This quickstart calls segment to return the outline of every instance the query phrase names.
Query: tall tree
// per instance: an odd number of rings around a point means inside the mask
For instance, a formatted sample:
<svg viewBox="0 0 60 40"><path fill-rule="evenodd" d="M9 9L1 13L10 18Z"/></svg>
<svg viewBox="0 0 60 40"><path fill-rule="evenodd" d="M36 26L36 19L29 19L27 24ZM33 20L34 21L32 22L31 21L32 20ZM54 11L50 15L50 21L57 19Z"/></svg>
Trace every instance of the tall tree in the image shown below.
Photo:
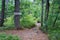
<svg viewBox="0 0 60 40"><path fill-rule="evenodd" d="M43 26L43 13L44 7L43 9L44 4L44 0L42 0L42 8L41 19L41 26Z"/></svg>
<svg viewBox="0 0 60 40"><path fill-rule="evenodd" d="M1 23L0 21L0 26L3 26L4 21L4 17L5 9L5 0L2 0L2 5L1 16L1 21L0 19Z"/></svg>
<svg viewBox="0 0 60 40"><path fill-rule="evenodd" d="M47 23L49 11L49 0L46 0L46 8L45 19L45 26L47 31L49 29L46 27L48 27Z"/></svg>
<svg viewBox="0 0 60 40"><path fill-rule="evenodd" d="M49 8L49 0L46 0L46 9L45 20L46 22L48 20Z"/></svg>
<svg viewBox="0 0 60 40"><path fill-rule="evenodd" d="M15 0L15 8L14 17L15 27L18 29L16 30L20 29L20 1L19 0Z"/></svg>

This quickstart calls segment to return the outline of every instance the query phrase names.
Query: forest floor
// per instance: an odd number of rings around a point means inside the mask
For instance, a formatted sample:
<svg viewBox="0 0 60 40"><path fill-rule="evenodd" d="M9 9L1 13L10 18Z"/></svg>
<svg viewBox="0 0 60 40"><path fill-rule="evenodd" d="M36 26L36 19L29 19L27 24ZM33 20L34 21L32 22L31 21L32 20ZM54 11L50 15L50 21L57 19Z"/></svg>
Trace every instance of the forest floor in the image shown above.
<svg viewBox="0 0 60 40"><path fill-rule="evenodd" d="M5 32L7 34L11 34L19 36L22 40L48 40L48 38L47 34L43 33L42 31L38 29L40 25L40 23L37 23L38 26L34 28L30 29L20 30L6 30L1 32Z"/></svg>

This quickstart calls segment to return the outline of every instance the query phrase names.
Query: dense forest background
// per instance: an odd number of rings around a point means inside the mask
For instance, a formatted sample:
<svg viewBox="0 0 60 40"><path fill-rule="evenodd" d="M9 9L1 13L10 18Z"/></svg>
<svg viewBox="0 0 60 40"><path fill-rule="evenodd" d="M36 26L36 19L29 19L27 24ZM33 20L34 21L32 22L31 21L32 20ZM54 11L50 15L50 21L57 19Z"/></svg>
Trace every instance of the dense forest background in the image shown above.
<svg viewBox="0 0 60 40"><path fill-rule="evenodd" d="M41 23L41 27L39 29L43 31L43 32L48 34L49 40L60 40L60 13L59 15L60 11L60 0L17 0L19 1L15 0L7 0L3 1L5 0L0 0L0 30L2 30L11 29L9 30L13 29L17 28L17 29L21 28L25 29L23 28L32 28L36 26L35 24L38 22L39 23Z"/></svg>

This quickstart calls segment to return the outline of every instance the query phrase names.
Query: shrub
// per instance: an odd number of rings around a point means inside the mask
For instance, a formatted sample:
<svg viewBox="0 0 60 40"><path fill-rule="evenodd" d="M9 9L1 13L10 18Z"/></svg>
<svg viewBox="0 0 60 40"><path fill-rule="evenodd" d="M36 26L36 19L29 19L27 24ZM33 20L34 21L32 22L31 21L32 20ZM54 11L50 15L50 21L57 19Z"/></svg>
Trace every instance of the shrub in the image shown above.
<svg viewBox="0 0 60 40"><path fill-rule="evenodd" d="M23 28L32 28L32 26L34 26L37 21L38 20L34 17L33 16L32 14L28 15L27 15L22 18L21 17L20 23Z"/></svg>
<svg viewBox="0 0 60 40"><path fill-rule="evenodd" d="M13 19L14 21L13 16L10 17L8 17L5 19L5 23L4 24L8 26L10 26L14 24L14 23Z"/></svg>
<svg viewBox="0 0 60 40"><path fill-rule="evenodd" d="M20 24L22 28L30 28L34 27L36 22L37 22L38 18L37 20L35 17L34 18L32 14L28 15L27 15L21 18L20 20ZM14 27L14 20L12 15L10 18L9 16L6 20L5 18L4 26L7 28L5 29L13 29Z"/></svg>
<svg viewBox="0 0 60 40"><path fill-rule="evenodd" d="M60 31L57 31L56 30L52 31L52 32L48 34L49 40L60 40Z"/></svg>
<svg viewBox="0 0 60 40"><path fill-rule="evenodd" d="M6 29L13 29L14 27L14 21L13 16L9 17L8 17L5 19L4 26Z"/></svg>
<svg viewBox="0 0 60 40"><path fill-rule="evenodd" d="M53 26L53 23L54 23L57 14L54 14L54 15L51 14L51 15L49 15L49 17L48 17L47 25L49 26L47 27L47 31L45 26L41 27L42 30L45 32L47 32L48 33L49 40L60 40L60 20L59 20L59 15L55 23L55 25ZM60 15L60 14L59 14ZM44 25L45 25L45 24Z"/></svg>
<svg viewBox="0 0 60 40"><path fill-rule="evenodd" d="M0 40L20 40L22 39L18 39L20 38L14 35L8 35L4 33L0 33Z"/></svg>

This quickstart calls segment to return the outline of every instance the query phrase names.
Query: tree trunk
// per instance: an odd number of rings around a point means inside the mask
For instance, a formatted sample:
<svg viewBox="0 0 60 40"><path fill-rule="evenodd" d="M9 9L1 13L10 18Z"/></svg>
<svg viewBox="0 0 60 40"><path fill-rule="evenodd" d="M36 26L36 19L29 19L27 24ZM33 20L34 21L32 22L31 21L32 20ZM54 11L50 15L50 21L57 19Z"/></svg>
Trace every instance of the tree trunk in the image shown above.
<svg viewBox="0 0 60 40"><path fill-rule="evenodd" d="M41 28L43 25L43 11L44 1L42 0L42 8L41 19Z"/></svg>
<svg viewBox="0 0 60 40"><path fill-rule="evenodd" d="M2 8L1 15L0 26L3 26L4 21L4 17L5 9L5 0L2 0Z"/></svg>
<svg viewBox="0 0 60 40"><path fill-rule="evenodd" d="M19 13L20 9L20 1L19 0L15 0L15 9L14 16L14 20L15 26L17 30L20 29L20 11Z"/></svg>
<svg viewBox="0 0 60 40"><path fill-rule="evenodd" d="M46 22L48 20L49 8L49 0L46 0L46 9L45 20Z"/></svg>
<svg viewBox="0 0 60 40"><path fill-rule="evenodd" d="M48 29L47 20L48 20L49 8L49 0L46 0L46 9L45 18L45 22L46 32Z"/></svg>

